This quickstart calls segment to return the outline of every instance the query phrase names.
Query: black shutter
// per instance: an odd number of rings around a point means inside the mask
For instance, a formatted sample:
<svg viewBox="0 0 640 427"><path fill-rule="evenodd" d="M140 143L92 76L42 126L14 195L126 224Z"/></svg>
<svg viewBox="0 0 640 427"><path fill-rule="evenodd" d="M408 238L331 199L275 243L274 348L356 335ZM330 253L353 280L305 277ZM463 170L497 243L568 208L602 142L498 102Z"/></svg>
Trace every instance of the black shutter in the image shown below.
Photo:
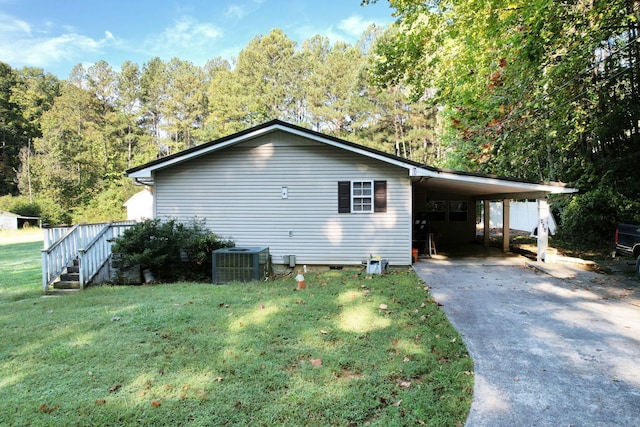
<svg viewBox="0 0 640 427"><path fill-rule="evenodd" d="M387 212L387 181L374 181L374 212Z"/></svg>
<svg viewBox="0 0 640 427"><path fill-rule="evenodd" d="M338 181L338 213L350 213L351 203L351 185L350 181Z"/></svg>

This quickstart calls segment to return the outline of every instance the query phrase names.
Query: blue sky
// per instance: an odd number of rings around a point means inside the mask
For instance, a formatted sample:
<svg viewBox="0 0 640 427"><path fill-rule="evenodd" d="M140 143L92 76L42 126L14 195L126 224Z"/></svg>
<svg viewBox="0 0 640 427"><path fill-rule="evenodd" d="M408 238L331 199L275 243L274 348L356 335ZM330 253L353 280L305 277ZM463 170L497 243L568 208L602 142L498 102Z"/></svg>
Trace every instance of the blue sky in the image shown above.
<svg viewBox="0 0 640 427"><path fill-rule="evenodd" d="M156 56L166 60L176 57L203 66L207 60L220 56L231 60L255 35L266 34L273 28L280 28L292 39L299 43L317 34L328 37L332 42L343 41L354 43L369 24L387 25L393 21L392 10L386 0L367 6L360 6L360 0L184 0L178 1L156 0L0 0L0 60L15 69L25 66L39 67L65 80L74 66L79 63L89 66L101 59L106 60L116 71L126 59L141 65Z"/></svg>

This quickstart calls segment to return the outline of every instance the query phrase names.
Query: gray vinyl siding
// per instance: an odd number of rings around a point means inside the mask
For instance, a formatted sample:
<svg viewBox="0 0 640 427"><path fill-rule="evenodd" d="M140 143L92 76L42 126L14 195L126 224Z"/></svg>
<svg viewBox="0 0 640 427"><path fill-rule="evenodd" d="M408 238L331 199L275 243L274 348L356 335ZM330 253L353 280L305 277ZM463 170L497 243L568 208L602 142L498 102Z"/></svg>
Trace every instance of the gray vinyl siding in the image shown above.
<svg viewBox="0 0 640 427"><path fill-rule="evenodd" d="M214 233L233 239L237 246L269 246L274 263L281 263L283 255L295 255L298 264L347 265L359 264L371 255L387 258L393 266L411 264L411 185L407 170L345 150L282 132L276 132L223 149L156 172L154 197L156 218L186 220L194 218L205 219L207 225ZM338 180L387 180L387 213L338 213ZM288 199L282 199L282 187L288 187Z"/></svg>

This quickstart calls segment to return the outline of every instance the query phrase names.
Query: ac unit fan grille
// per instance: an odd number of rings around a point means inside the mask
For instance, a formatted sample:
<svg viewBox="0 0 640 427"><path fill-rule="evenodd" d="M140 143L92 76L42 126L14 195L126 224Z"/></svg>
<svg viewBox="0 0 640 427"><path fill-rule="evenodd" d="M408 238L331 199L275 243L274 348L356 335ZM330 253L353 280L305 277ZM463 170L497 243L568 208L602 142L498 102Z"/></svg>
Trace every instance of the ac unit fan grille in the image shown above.
<svg viewBox="0 0 640 427"><path fill-rule="evenodd" d="M225 248L214 251L212 255L212 274L214 283L245 282L256 280L260 280L268 275L269 269L269 248Z"/></svg>

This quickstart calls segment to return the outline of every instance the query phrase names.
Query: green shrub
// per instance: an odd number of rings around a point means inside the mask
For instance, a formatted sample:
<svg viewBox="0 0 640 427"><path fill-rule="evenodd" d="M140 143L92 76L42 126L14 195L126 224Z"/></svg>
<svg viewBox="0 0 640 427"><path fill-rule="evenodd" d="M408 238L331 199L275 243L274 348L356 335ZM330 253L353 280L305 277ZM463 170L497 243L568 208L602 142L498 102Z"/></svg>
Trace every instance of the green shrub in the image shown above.
<svg viewBox="0 0 640 427"><path fill-rule="evenodd" d="M133 194L129 186L114 185L102 191L86 203L74 209L72 220L74 224L81 223L93 223L125 220L127 217L127 212L123 205L126 200Z"/></svg>
<svg viewBox="0 0 640 427"><path fill-rule="evenodd" d="M222 239L206 228L202 223L195 220L187 224L174 220L162 221L158 219L153 219L137 223L131 228L125 231L123 235L113 240L114 244L112 250L115 268L128 269L139 265L144 269L150 269L156 279L164 281L173 280L177 278L191 280L203 279L210 276L211 256L211 251L224 247L233 247L234 243L229 240Z"/></svg>
<svg viewBox="0 0 640 427"><path fill-rule="evenodd" d="M19 215L31 217L41 217L42 211L40 205L34 202L30 202L25 198L17 198L10 211Z"/></svg>
<svg viewBox="0 0 640 427"><path fill-rule="evenodd" d="M14 196L9 195L0 197L0 209L21 215L26 216L40 217L43 224L55 225L64 224L70 224L71 218L68 212L64 211L62 207L57 204L52 199L44 197L36 197L31 201L25 196Z"/></svg>
<svg viewBox="0 0 640 427"><path fill-rule="evenodd" d="M617 224L621 222L640 222L640 202L632 200L614 190L607 188L599 188L573 197L563 210L560 237L571 242L598 247L612 245Z"/></svg>

